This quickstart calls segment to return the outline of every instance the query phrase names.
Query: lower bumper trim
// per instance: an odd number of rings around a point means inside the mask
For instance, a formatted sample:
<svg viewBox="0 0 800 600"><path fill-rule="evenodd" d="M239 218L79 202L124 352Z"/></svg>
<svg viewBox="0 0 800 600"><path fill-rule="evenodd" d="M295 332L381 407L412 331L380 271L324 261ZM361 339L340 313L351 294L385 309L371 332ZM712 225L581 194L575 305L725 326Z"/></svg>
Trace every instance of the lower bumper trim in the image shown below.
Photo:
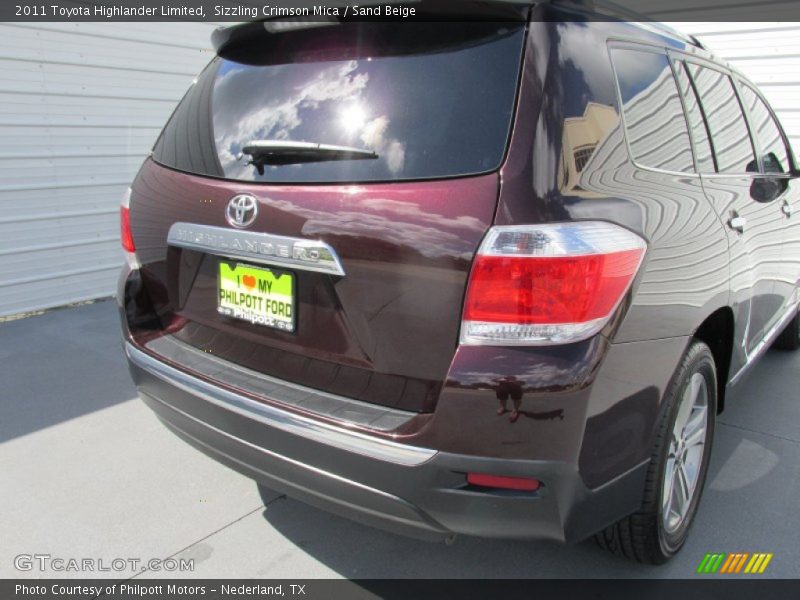
<svg viewBox="0 0 800 600"><path fill-rule="evenodd" d="M172 432L207 455L274 490L333 513L375 527L420 539L443 540L455 534L512 539L547 539L565 542L580 541L639 508L647 465L640 465L600 488L587 489L575 463L563 461L495 458L419 449L433 454L414 455L417 465L387 460L382 442L379 452L351 449L361 437L349 437L343 445L322 434L274 417L284 412L269 406L251 407L228 402L228 394L238 401L238 395L199 378L183 379L182 372L129 345L130 371L143 400ZM479 490L467 484L467 474L472 472L536 478L543 483L538 490L526 492Z"/></svg>
<svg viewBox="0 0 800 600"><path fill-rule="evenodd" d="M145 393L140 393L142 399L171 431L196 448L235 469L270 487L342 515L370 524L390 529L412 537L434 541L445 539L449 534L444 528L432 523L411 504L396 496L299 461L241 439L196 418ZM258 461L241 459L243 451L260 455ZM269 472L259 469L254 465L270 463ZM342 490L350 490L354 501L348 501ZM302 480L313 481L313 486L301 485ZM165 412L177 413L163 419Z"/></svg>
<svg viewBox="0 0 800 600"><path fill-rule="evenodd" d="M402 444L325 424L251 399L245 396L215 385L164 363L126 341L125 352L132 363L156 377L206 401L280 430L330 446L379 460L406 466L415 466L425 463L437 454L435 450Z"/></svg>

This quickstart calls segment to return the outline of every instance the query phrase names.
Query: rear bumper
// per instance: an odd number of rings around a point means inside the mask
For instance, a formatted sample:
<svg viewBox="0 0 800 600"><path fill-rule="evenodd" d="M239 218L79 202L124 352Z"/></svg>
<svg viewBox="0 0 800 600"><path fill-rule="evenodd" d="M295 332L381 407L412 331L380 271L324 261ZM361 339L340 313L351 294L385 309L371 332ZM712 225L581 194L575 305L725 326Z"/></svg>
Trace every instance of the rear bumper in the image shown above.
<svg viewBox="0 0 800 600"><path fill-rule="evenodd" d="M458 534L505 538L548 539L571 542L580 540L637 509L643 487L647 464L640 464L601 486L590 490L584 483L575 462L478 457L404 444L336 427L258 402L173 366L128 341L125 348L133 378L143 400L173 432L208 455L271 488L321 508L367 524L414 537L435 540ZM496 473L511 476L537 477L543 484L536 492L490 492L467 486L466 472Z"/></svg>

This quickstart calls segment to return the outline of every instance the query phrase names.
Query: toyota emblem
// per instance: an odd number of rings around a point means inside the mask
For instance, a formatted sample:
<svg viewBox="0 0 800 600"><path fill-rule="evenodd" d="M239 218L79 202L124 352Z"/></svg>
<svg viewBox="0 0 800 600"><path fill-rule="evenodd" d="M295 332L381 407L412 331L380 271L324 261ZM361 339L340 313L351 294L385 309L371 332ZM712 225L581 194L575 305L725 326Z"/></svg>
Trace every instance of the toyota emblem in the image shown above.
<svg viewBox="0 0 800 600"><path fill-rule="evenodd" d="M229 224L238 228L245 228L251 225L254 221L257 215L258 209L257 199L253 196L248 194L240 194L232 198L229 202L226 209L226 219Z"/></svg>

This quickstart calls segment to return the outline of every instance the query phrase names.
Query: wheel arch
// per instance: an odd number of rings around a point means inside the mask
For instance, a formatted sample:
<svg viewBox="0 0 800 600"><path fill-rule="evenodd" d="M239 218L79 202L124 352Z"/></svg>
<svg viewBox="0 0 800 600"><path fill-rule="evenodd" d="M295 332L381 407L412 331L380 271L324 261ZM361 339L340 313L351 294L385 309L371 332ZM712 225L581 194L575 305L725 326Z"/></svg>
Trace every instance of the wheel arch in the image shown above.
<svg viewBox="0 0 800 600"><path fill-rule="evenodd" d="M734 340L734 318L733 311L729 306L724 306L711 313L699 326L694 333L693 337L705 343L711 351L716 365L717 377L717 414L721 413L724 408L727 384L729 379Z"/></svg>

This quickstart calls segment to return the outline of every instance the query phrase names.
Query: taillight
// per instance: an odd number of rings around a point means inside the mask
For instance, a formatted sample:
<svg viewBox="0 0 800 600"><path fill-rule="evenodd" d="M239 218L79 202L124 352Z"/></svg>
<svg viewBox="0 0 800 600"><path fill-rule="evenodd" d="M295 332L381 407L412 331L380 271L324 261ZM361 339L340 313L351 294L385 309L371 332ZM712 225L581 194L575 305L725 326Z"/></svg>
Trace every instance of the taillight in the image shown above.
<svg viewBox="0 0 800 600"><path fill-rule="evenodd" d="M647 244L642 238L626 229L606 222L575 222L571 223L523 226L500 226L490 229L475 258L466 294L461 335L461 344L508 345L537 345L573 342L594 336L607 322L628 290L643 260Z"/></svg>
<svg viewBox="0 0 800 600"><path fill-rule="evenodd" d="M120 210L121 240L121 243L124 250L131 253L135 252L135 246L132 235L130 225L130 221L129 208L121 205Z"/></svg>
<svg viewBox="0 0 800 600"><path fill-rule="evenodd" d="M130 222L130 199L131 191L129 188L123 197L120 208L120 237L122 247L126 254L126 258L130 266L134 268L137 264L135 252L136 249L132 234Z"/></svg>

